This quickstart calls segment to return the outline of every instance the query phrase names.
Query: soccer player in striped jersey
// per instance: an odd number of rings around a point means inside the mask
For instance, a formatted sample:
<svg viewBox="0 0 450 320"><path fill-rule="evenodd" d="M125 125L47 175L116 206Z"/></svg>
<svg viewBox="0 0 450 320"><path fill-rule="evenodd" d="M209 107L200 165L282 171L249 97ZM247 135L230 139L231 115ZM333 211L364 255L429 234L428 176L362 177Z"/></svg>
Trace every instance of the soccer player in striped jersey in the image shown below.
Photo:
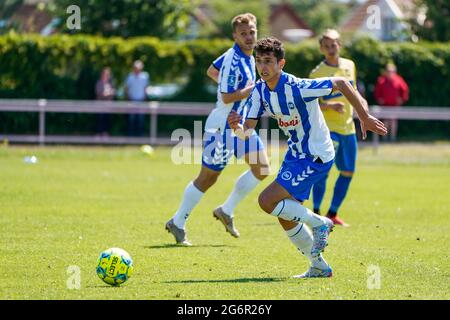
<svg viewBox="0 0 450 320"><path fill-rule="evenodd" d="M216 108L208 116L205 126L204 145L201 170L197 178L186 187L180 206L172 218L166 224L166 229L173 234L177 243L183 245L191 245L186 236L185 225L190 213L205 193L215 182L233 154L238 158L243 157L250 168L239 177L231 193L223 204L213 210L213 216L225 225L225 230L237 239L240 235L234 224L233 212L238 203L259 184L269 173L268 159L262 141L255 132L246 142L237 138L228 125L227 116L231 110L243 116L246 112L246 101L253 87L256 80L255 62L252 54L257 35L257 24L256 17L249 13L234 16L232 22L234 45L222 55L214 61L207 71L207 75L218 83Z"/></svg>
<svg viewBox="0 0 450 320"><path fill-rule="evenodd" d="M276 179L259 195L259 204L263 211L278 218L289 239L310 261L310 268L304 273L295 277L301 278L324 277L332 277L332 269L322 256L322 252L327 244L329 234L333 227L333 222L329 219L316 214L303 205L303 201L308 199L313 184L327 175L333 163L335 153L329 130L326 124L317 99L332 94L334 90L339 90L354 106L361 121L363 137L366 138L366 129L383 135L387 132L382 122L367 113L367 101L355 90L348 80L342 77L329 77L317 79L301 79L282 71L285 64L283 44L275 38L265 38L258 41L255 48L256 56L256 67L261 78L256 84L248 101L249 107L245 122L241 124L242 116L232 111L228 117L228 123L240 139L250 138L259 119L265 111L278 122L278 126L288 137L288 150Z"/></svg>
<svg viewBox="0 0 450 320"><path fill-rule="evenodd" d="M334 187L334 191L330 206L327 215L336 225L349 226L338 215L338 211L343 202L349 188L355 169L357 153L357 141L354 121L353 120L353 108L351 104L342 93L338 92L320 98L320 104L325 120L330 131L336 153L335 164L340 173ZM310 78L315 78L337 76L343 77L349 81L356 90L356 70L354 61L340 57L339 53L341 45L339 40L340 36L336 30L332 29L327 29L322 35L319 41L320 45L320 49L326 58L319 65L314 68L310 74ZM321 180L314 184L312 191L314 212L320 214L320 207L325 194L327 177L326 175Z"/></svg>

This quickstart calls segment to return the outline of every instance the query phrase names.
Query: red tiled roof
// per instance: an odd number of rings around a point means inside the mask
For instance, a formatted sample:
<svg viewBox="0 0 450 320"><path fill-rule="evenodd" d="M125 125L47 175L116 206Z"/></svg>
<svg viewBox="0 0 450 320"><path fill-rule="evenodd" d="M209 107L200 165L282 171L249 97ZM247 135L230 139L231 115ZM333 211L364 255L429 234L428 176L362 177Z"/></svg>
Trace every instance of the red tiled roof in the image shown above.
<svg viewBox="0 0 450 320"><path fill-rule="evenodd" d="M279 15L283 13L287 14L298 27L299 29L303 29L312 30L308 25L302 18L297 15L293 7L288 4L284 3L273 7L269 20L271 24Z"/></svg>
<svg viewBox="0 0 450 320"><path fill-rule="evenodd" d="M372 5L376 5L380 0L368 0L353 10L349 16L340 27L340 31L345 32L351 32L355 31L366 21L367 17L367 8ZM407 16L412 14L414 10L415 6L413 0L393 0L402 12Z"/></svg>
<svg viewBox="0 0 450 320"><path fill-rule="evenodd" d="M37 5L24 4L15 12L11 19L17 22L21 25L23 31L28 32L39 32L46 26L51 22L52 18L47 12L37 9Z"/></svg>
<svg viewBox="0 0 450 320"><path fill-rule="evenodd" d="M366 21L367 15L367 9L369 6L377 4L379 0L369 0L364 3L360 5L355 9L352 12L346 21L341 25L340 30L342 32L351 32L355 31Z"/></svg>

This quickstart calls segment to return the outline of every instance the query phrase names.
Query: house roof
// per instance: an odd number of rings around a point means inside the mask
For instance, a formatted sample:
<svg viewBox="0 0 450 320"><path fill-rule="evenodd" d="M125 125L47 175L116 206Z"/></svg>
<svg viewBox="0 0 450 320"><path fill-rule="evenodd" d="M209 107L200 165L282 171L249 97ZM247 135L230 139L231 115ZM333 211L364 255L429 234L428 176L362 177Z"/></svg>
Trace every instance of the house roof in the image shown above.
<svg viewBox="0 0 450 320"><path fill-rule="evenodd" d="M46 12L38 9L36 5L30 4L24 4L18 8L11 18L11 20L18 22L21 26L22 30L26 32L39 32L43 29L52 21L52 17Z"/></svg>
<svg viewBox="0 0 450 320"><path fill-rule="evenodd" d="M381 0L369 0L364 3L358 6L351 12L349 16L344 22L339 29L343 32L353 32L357 30L366 20L368 15L367 10L370 6L378 4ZM399 15L408 17L412 15L414 11L415 5L413 0L386 0L393 2L395 8L395 4L400 10Z"/></svg>
<svg viewBox="0 0 450 320"><path fill-rule="evenodd" d="M340 29L341 32L353 32L357 30L366 20L367 16L367 8L372 5L376 5L379 1L380 0L369 0L364 3L358 6L351 12L349 16L344 22L341 26Z"/></svg>
<svg viewBox="0 0 450 320"><path fill-rule="evenodd" d="M417 6L413 0L393 0L406 17L411 17L416 13L415 10Z"/></svg>
<svg viewBox="0 0 450 320"><path fill-rule="evenodd" d="M297 25L299 29L303 29L312 30L308 25L302 18L297 15L293 7L288 4L284 3L283 4L277 5L272 8L271 13L269 18L269 22L272 24L278 17L284 13L285 14L289 16L293 22Z"/></svg>

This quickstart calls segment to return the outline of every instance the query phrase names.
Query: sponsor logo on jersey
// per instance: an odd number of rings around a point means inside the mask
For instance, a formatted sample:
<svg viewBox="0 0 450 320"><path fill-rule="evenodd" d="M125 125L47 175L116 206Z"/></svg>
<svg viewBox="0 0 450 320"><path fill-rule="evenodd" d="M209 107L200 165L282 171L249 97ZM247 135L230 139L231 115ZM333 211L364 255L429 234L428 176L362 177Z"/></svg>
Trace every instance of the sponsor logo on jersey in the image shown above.
<svg viewBox="0 0 450 320"><path fill-rule="evenodd" d="M283 120L283 118L279 118L278 120L278 124L280 128L287 127L291 127L296 126L299 124L299 120L298 116L293 117L295 118L290 118L287 120Z"/></svg>

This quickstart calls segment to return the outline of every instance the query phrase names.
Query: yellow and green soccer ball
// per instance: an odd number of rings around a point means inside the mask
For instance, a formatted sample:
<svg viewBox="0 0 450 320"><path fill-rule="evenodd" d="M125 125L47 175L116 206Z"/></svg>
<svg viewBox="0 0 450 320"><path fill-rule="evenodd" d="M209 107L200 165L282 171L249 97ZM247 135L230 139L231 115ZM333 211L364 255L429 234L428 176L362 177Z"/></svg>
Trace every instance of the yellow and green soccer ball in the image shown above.
<svg viewBox="0 0 450 320"><path fill-rule="evenodd" d="M132 274L133 270L133 261L131 257L125 250L118 248L111 248L102 252L99 257L96 271L98 276L106 283L110 285L117 286L122 284L127 281Z"/></svg>

